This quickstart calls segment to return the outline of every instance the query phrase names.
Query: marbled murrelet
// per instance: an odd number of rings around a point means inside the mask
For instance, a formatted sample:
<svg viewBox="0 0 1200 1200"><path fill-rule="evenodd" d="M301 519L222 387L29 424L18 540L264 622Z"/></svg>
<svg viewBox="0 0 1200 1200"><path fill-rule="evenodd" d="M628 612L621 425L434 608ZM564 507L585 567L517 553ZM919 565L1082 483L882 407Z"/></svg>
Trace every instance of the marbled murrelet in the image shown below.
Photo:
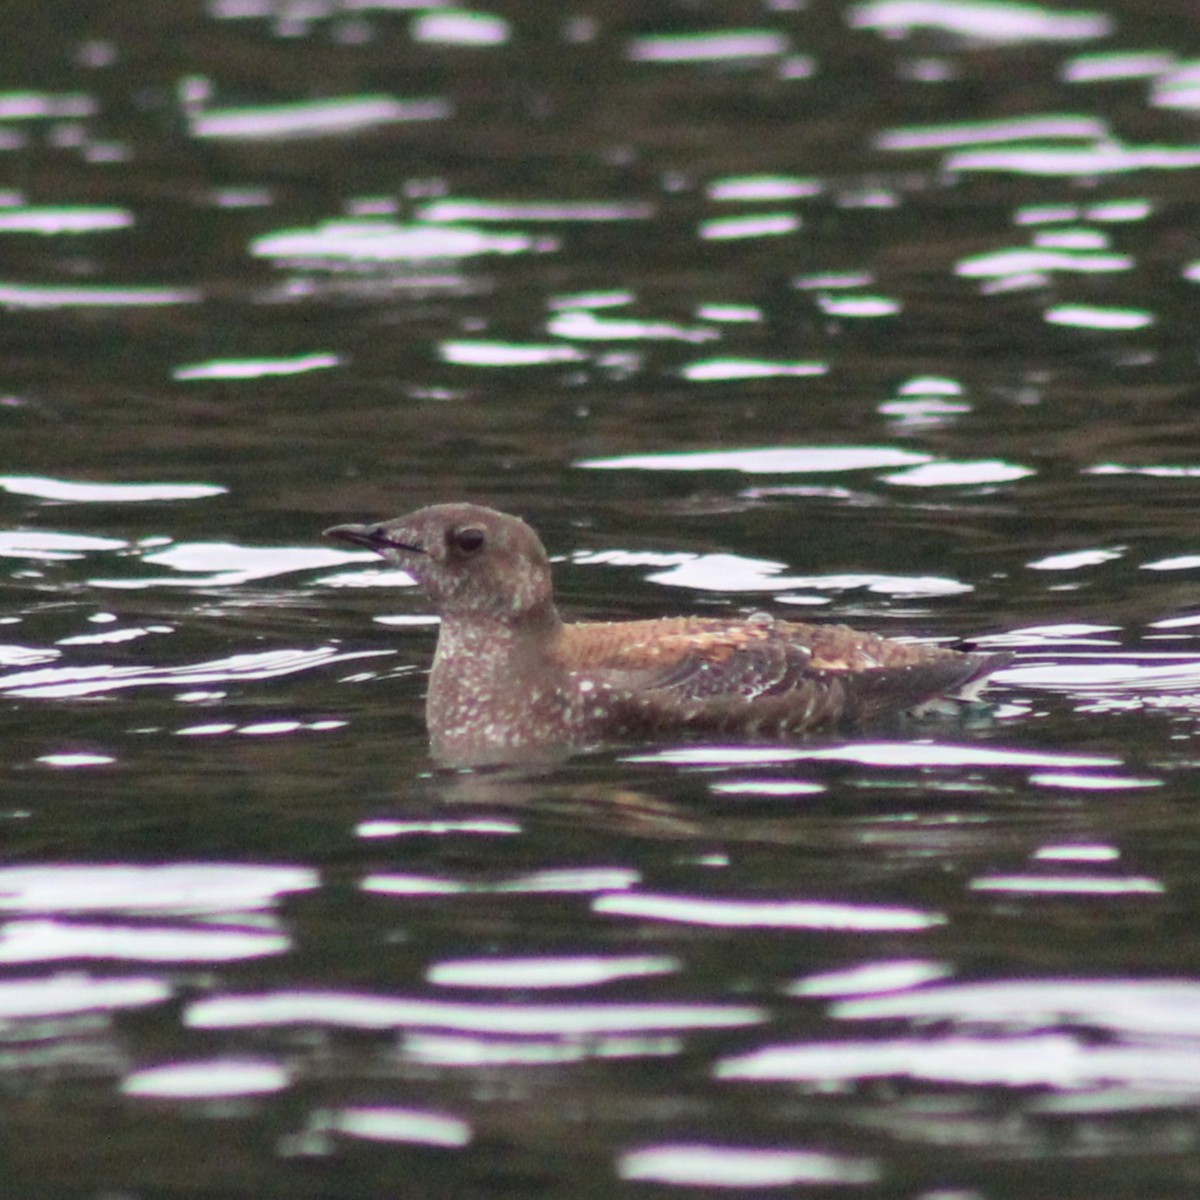
<svg viewBox="0 0 1200 1200"><path fill-rule="evenodd" d="M606 741L646 739L687 732L775 738L905 711L947 694L968 694L1011 658L1006 654L978 654L900 642L844 627L801 624L759 616L736 620L693 617L622 622L565 624L554 607L549 559L536 533L517 517L466 503L432 506L380 524L335 526L325 532L329 537L369 548L416 578L440 615L441 623L428 690L427 717L433 756L455 766L520 760Z"/></svg>

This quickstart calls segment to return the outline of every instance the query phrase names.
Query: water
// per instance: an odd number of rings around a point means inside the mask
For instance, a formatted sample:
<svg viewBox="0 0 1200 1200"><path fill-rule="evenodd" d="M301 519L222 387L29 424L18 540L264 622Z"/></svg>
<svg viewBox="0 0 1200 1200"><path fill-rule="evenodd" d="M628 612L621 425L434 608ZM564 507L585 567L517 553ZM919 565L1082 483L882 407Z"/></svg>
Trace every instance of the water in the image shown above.
<svg viewBox="0 0 1200 1200"><path fill-rule="evenodd" d="M1194 802L1199 707L1196 371L1197 20L1190 4L787 3L583 8L213 0L205 6L13 5L0 16L0 685L6 717L0 882L0 1085L7 1194L79 1197L814 1194L936 1198L1193 1196L1200 1173L1200 959ZM572 617L764 611L1017 651L982 711L779 747L681 744L606 747L536 771L438 772L425 754L421 694L434 632L423 600L370 557L320 542L323 527L465 497L523 513L545 536Z"/></svg>

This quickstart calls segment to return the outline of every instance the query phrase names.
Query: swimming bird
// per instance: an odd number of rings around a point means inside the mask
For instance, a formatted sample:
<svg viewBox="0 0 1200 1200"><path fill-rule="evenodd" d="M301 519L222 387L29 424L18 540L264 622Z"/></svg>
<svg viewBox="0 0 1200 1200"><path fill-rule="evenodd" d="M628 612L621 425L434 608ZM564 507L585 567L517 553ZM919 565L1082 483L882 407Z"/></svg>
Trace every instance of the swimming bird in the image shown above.
<svg viewBox="0 0 1200 1200"><path fill-rule="evenodd" d="M333 526L324 536L372 550L416 579L441 618L427 696L427 721L433 758L456 767L518 761L607 742L645 740L689 733L775 739L901 713L949 694L968 699L1011 655L967 652L893 640L840 625L803 624L757 614L744 618L685 617L611 622L565 623L555 607L549 558L536 532L518 517L467 502L430 506L391 521Z"/></svg>

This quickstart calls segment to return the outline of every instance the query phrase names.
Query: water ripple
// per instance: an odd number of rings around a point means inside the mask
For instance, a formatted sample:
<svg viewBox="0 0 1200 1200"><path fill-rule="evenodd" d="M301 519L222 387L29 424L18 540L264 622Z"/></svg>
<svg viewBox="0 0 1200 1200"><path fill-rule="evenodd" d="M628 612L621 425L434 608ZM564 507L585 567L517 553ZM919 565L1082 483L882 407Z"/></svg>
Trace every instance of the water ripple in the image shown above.
<svg viewBox="0 0 1200 1200"><path fill-rule="evenodd" d="M1166 1036L1197 1039L1196 1051L1200 1054L1200 981L1189 979L1148 980L1123 978L1105 979L1037 978L933 986L901 994L840 1002L831 1009L834 1017L847 1020L946 1020L1018 1030L1033 1030L1065 1025L1109 1031L1127 1036Z"/></svg>
<svg viewBox="0 0 1200 1200"><path fill-rule="evenodd" d="M750 900L642 893L611 893L598 897L592 904L593 911L602 914L724 928L805 929L868 932L917 932L943 924L947 920L941 914L891 906L849 904L800 900Z"/></svg>
<svg viewBox="0 0 1200 1200"><path fill-rule="evenodd" d="M331 270L349 266L456 260L486 255L510 255L552 250L558 245L554 240L510 231L498 232L466 226L429 223L400 224L378 220L342 220L330 220L312 229L286 230L261 236L251 243L251 255L291 264L321 266Z"/></svg>
<svg viewBox="0 0 1200 1200"><path fill-rule="evenodd" d="M450 1002L327 991L295 990L197 1000L187 1008L183 1022L191 1029L265 1028L293 1025L325 1025L356 1029L437 1028L497 1034L550 1035L572 1038L618 1032L689 1030L735 1028L762 1023L767 1016L759 1007L715 1004L616 1004L598 1003L575 1005Z"/></svg>
<svg viewBox="0 0 1200 1200"><path fill-rule="evenodd" d="M115 977L97 978L81 973L65 973L46 978L0 981L0 1019L59 1018L69 1015L144 1007L161 1003L171 997L172 989L165 981L151 977Z"/></svg>
<svg viewBox="0 0 1200 1200"><path fill-rule="evenodd" d="M341 136L396 123L447 119L452 113L452 105L445 99L401 100L391 96L363 96L299 102L288 104L219 109L211 108L193 113L190 119L191 133L195 138L218 140L267 140Z"/></svg>
<svg viewBox="0 0 1200 1200"><path fill-rule="evenodd" d="M1030 3L1007 3L1002 0L867 0L851 7L850 22L852 27L876 30L890 36L906 36L918 29L933 30L986 43L1066 42L1096 39L1108 35L1113 29L1113 18L1099 11L1054 9Z"/></svg>
<svg viewBox="0 0 1200 1200"><path fill-rule="evenodd" d="M0 489L12 494L70 503L123 503L202 499L227 493L227 488L214 484L150 482L87 482L21 475L0 476ZM89 539L95 548L108 549L122 545L103 539ZM55 535L40 532L23 535L32 538L47 538Z"/></svg>
<svg viewBox="0 0 1200 1200"><path fill-rule="evenodd" d="M190 687L198 684L271 679L351 660L386 655L388 651L342 651L330 645L310 650L292 649L236 654L223 658L178 666L120 666L112 664L47 668L0 675L0 691L15 696L35 698L58 698L97 695L121 689L146 686Z"/></svg>
<svg viewBox="0 0 1200 1200"><path fill-rule="evenodd" d="M289 936L263 929L221 928L150 927L134 925L66 923L52 920L21 920L0 924L0 964L80 960L113 960L131 962L169 962L212 963L240 961L282 954L292 946Z"/></svg>
<svg viewBox="0 0 1200 1200"><path fill-rule="evenodd" d="M150 1067L130 1073L121 1081L120 1090L125 1096L177 1100L215 1099L272 1094L284 1090L291 1083L291 1071L273 1060L220 1058Z"/></svg>
<svg viewBox="0 0 1200 1200"><path fill-rule="evenodd" d="M625 1152L618 1158L617 1173L621 1179L700 1188L770 1188L804 1186L864 1185L875 1182L882 1176L879 1166L872 1160L803 1149L772 1149L688 1142L652 1145Z"/></svg>
<svg viewBox="0 0 1200 1200"><path fill-rule="evenodd" d="M44 866L0 868L0 911L38 914L96 912L131 914L162 913L206 914L271 908L283 895L315 889L320 881L316 873L306 868L216 863L183 864L150 866L52 864Z"/></svg>
<svg viewBox="0 0 1200 1200"><path fill-rule="evenodd" d="M660 956L605 956L596 955L567 958L544 957L447 960L431 965L426 973L427 982L445 987L546 989L593 987L621 980L675 973L683 966L678 959Z"/></svg>
<svg viewBox="0 0 1200 1200"><path fill-rule="evenodd" d="M775 1046L719 1062L714 1072L718 1079L735 1080L810 1082L845 1085L865 1080L901 1077L940 1083L1086 1091L1109 1084L1183 1088L1194 1094L1200 1065L1200 1044L1174 1041L1160 1045L1097 1046L1067 1034L1041 1034L1012 1037L981 1037L959 1036L878 1039Z"/></svg>
<svg viewBox="0 0 1200 1200"><path fill-rule="evenodd" d="M408 1143L453 1148L468 1145L473 1137L470 1124L460 1118L419 1109L390 1106L355 1106L342 1109L333 1114L328 1123L329 1129L347 1136L373 1141Z"/></svg>

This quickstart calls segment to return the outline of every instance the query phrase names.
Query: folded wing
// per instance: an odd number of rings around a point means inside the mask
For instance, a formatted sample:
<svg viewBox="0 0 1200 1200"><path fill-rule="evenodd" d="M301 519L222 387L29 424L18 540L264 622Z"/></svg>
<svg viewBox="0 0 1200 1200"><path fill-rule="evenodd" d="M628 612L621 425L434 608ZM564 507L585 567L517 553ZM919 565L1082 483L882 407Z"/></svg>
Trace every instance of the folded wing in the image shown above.
<svg viewBox="0 0 1200 1200"><path fill-rule="evenodd" d="M915 708L931 700L979 687L986 675L1007 663L1009 656L966 653L879 638L837 626L811 626L768 620L732 623L695 619L654 624L653 638L641 647L626 627L618 649L605 653L603 625L571 627L582 642L594 638L593 645L574 647L574 653L594 664L587 673L618 699L624 725L632 732L682 725L714 731L774 735L872 719Z"/></svg>

